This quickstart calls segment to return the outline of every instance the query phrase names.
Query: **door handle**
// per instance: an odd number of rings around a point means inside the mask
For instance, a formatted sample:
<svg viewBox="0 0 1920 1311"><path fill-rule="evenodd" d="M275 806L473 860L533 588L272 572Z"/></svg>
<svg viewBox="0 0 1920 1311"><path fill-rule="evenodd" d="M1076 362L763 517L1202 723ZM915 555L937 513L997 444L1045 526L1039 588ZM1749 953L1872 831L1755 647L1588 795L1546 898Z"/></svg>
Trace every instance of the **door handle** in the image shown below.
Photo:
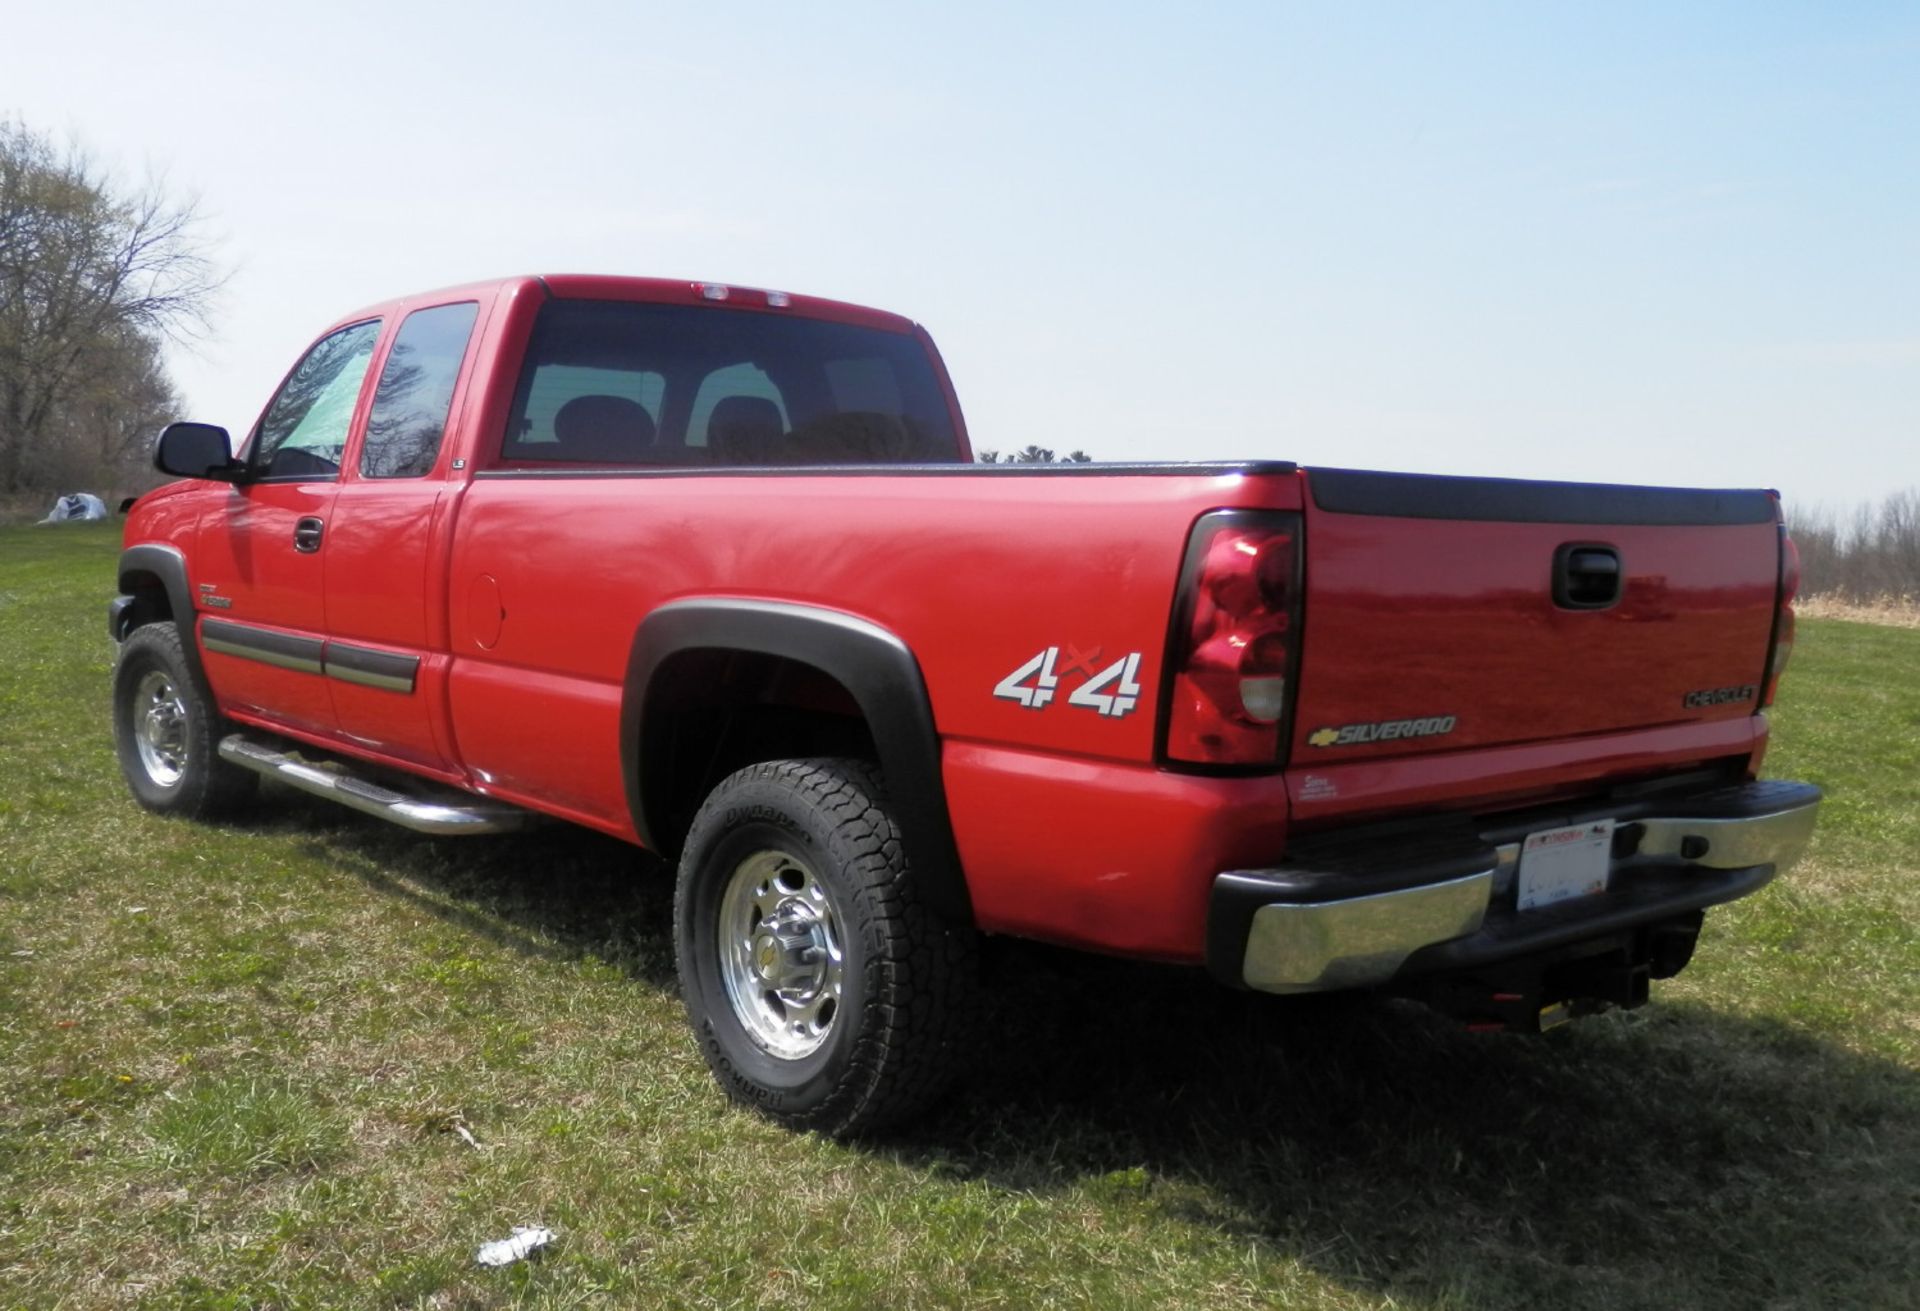
<svg viewBox="0 0 1920 1311"><path fill-rule="evenodd" d="M1617 549L1605 544L1570 543L1561 546L1556 553L1553 576L1553 598L1557 606L1569 609L1599 609L1611 606L1620 599L1624 580L1622 563Z"/></svg>
<svg viewBox="0 0 1920 1311"><path fill-rule="evenodd" d="M322 542L324 523L320 518L310 516L299 519L295 525L293 537L296 550L303 553L313 553L319 550Z"/></svg>

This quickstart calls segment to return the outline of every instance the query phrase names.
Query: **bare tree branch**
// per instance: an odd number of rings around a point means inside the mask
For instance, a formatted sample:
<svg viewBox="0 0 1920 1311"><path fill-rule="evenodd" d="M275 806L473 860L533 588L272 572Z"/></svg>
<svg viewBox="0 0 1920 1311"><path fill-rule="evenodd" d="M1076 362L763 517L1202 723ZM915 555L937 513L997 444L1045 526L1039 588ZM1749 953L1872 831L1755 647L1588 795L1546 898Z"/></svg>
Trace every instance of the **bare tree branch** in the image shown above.
<svg viewBox="0 0 1920 1311"><path fill-rule="evenodd" d="M1891 492L1877 505L1861 505L1845 516L1822 507L1789 506L1788 526L1801 558L1802 594L1830 596L1853 602L1920 599L1920 487Z"/></svg>
<svg viewBox="0 0 1920 1311"><path fill-rule="evenodd" d="M128 426L151 428L175 402L159 356L162 343L193 340L203 334L225 274L213 255L196 200L172 200L163 179L151 179L139 189L121 189L79 146L60 147L21 123L0 122L0 492L44 485L52 477L114 476L129 441Z"/></svg>

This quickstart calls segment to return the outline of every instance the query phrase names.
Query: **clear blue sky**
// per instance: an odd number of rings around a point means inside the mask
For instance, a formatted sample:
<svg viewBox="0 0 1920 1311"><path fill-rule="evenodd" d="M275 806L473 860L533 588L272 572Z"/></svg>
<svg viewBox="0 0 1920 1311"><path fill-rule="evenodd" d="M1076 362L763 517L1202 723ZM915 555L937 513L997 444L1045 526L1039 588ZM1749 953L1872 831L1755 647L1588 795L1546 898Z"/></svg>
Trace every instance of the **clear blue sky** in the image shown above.
<svg viewBox="0 0 1920 1311"><path fill-rule="evenodd" d="M1846 503L1920 481L1920 8L1907 4L1010 6L896 3L867 5L329 4L323 22L268 6L20 5L0 36L0 112L81 140L103 159L199 193L237 268L211 343L175 366L193 416L244 430L291 359L326 320L385 295L501 273L588 270L732 280L869 302L920 318L943 345L978 445L1083 447L1100 458L1288 457L1329 464L1609 480L1781 486L1790 499Z"/></svg>

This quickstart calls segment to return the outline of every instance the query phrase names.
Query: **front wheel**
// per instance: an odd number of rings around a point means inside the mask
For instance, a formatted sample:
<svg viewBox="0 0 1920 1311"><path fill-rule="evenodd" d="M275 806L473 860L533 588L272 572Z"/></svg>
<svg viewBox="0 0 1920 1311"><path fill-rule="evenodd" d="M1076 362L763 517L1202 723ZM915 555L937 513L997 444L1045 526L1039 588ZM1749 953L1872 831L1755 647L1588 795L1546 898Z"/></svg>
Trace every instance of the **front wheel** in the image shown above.
<svg viewBox="0 0 1920 1311"><path fill-rule="evenodd" d="M855 760L797 760L760 763L733 774L714 789L694 820L681 861L675 901L676 951L683 998L708 1064L729 1095L792 1127L849 1137L895 1123L924 1108L948 1083L969 1017L975 980L974 933L945 923L920 901L877 770Z"/></svg>
<svg viewBox="0 0 1920 1311"><path fill-rule="evenodd" d="M138 627L121 646L113 675L113 727L117 757L130 789L141 805L155 811L201 818L227 812L253 793L258 776L218 758L218 738L223 724L209 697L191 674L176 626L169 622Z"/></svg>

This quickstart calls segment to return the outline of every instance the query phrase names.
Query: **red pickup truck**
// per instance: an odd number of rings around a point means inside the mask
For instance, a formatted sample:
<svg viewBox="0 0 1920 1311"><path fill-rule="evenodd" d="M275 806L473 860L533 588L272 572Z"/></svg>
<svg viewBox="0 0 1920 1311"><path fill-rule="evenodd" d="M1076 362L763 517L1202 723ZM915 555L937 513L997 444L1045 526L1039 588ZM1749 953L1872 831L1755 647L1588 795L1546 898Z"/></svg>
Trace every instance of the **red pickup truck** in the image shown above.
<svg viewBox="0 0 1920 1311"><path fill-rule="evenodd" d="M940 1088L968 1025L979 935L1003 934L1207 968L1226 985L1280 993L1373 988L1418 996L1475 1024L1533 1030L1599 1004L1634 1005L1690 959L1706 907L1752 893L1798 857L1811 834L1818 789L1758 778L1773 691L1791 648L1797 565L1772 492L1507 481L1253 463L977 465L951 384L926 332L889 313L785 293L664 280L554 275L509 279L397 300L343 318L296 362L236 455L224 429L177 423L158 442L158 467L179 477L131 510L111 613L117 753L135 798L154 810L199 816L236 805L263 774L430 834L493 833L544 816L589 826L677 859L676 951L689 1016L722 1086L787 1124L847 1135L909 1115Z"/></svg>

